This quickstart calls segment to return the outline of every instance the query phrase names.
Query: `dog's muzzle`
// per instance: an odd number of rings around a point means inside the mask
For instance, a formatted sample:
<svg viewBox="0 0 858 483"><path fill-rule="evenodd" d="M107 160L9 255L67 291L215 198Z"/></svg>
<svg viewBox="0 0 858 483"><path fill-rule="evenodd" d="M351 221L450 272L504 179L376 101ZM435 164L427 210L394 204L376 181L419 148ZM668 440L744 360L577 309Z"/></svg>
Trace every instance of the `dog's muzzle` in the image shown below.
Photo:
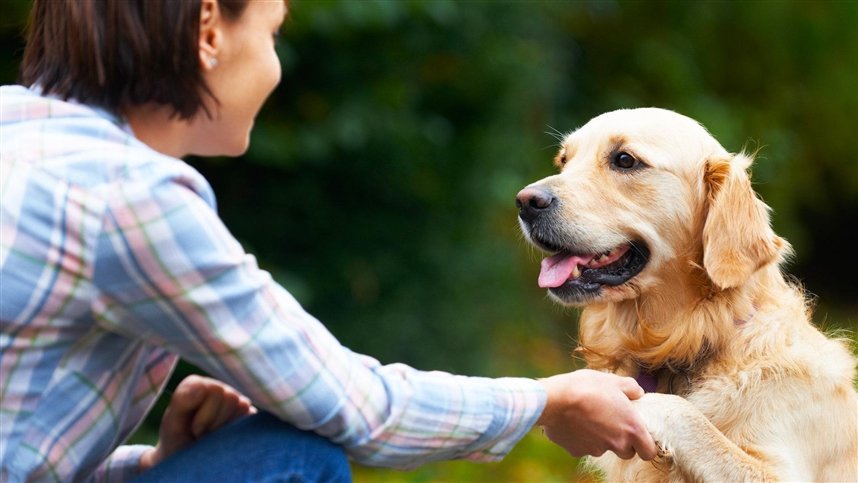
<svg viewBox="0 0 858 483"><path fill-rule="evenodd" d="M631 239L614 246L593 246L582 241L558 217L562 215L562 202L550 189L533 184L521 190L516 197L516 204L519 210L519 218L525 235L531 243L550 254L542 261L539 279L539 287L548 288L550 293L563 302L575 304L598 297L604 287L616 287L624 284L641 272L649 260L649 251L644 241Z"/></svg>

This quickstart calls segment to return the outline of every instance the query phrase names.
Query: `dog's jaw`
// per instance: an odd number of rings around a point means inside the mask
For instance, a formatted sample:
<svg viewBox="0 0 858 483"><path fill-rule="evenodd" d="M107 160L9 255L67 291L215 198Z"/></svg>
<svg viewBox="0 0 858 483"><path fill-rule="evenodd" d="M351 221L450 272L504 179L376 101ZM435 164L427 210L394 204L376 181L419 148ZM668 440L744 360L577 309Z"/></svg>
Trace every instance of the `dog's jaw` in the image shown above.
<svg viewBox="0 0 858 483"><path fill-rule="evenodd" d="M531 231L525 230L531 242L543 249L555 248L555 252L542 261L538 282L541 288L546 288L554 299L563 304L577 306L599 301L615 301L639 296L635 279L649 263L650 251L646 244L640 241L622 244L609 249L582 249L579 245L557 248L559 245L533 236Z"/></svg>

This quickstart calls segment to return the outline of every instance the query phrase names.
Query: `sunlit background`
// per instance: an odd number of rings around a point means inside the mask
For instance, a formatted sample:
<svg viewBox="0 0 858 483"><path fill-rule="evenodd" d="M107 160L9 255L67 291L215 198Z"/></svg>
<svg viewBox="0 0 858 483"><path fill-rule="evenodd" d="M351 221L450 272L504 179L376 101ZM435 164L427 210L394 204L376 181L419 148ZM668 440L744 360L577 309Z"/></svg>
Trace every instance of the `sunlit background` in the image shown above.
<svg viewBox="0 0 858 483"><path fill-rule="evenodd" d="M348 347L383 360L471 375L537 377L573 370L577 312L555 306L535 284L540 256L524 242L517 227L514 195L524 185L551 173L557 133L567 133L601 112L625 107L656 106L677 110L702 122L729 151L760 151L753 170L756 189L772 208L774 229L792 243L798 255L786 268L818 299L815 321L826 329L858 330L858 259L852 237L858 218L858 1L441 1L292 0L279 51L284 73L282 82L259 117L248 154L238 159L190 159L213 184L223 219L250 252ZM582 481L588 478L567 455L534 431L502 463L483 465L461 462L431 464L409 473L355 467L356 481ZM13 83L23 48L22 31L29 6L27 0L2 0L0 82ZM164 400L133 440L154 443ZM196 368L182 364L173 383Z"/></svg>

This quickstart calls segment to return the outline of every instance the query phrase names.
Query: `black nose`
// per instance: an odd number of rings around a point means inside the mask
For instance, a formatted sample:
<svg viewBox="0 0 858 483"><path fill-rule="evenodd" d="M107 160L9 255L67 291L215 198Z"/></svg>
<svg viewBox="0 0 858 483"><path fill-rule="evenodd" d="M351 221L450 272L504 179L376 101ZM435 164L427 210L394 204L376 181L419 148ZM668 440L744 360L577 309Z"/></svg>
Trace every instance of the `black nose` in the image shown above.
<svg viewBox="0 0 858 483"><path fill-rule="evenodd" d="M552 193L542 188L533 187L529 187L520 191L516 198L516 204L519 209L519 217L524 221L530 223L540 215L546 212L553 207L556 199Z"/></svg>

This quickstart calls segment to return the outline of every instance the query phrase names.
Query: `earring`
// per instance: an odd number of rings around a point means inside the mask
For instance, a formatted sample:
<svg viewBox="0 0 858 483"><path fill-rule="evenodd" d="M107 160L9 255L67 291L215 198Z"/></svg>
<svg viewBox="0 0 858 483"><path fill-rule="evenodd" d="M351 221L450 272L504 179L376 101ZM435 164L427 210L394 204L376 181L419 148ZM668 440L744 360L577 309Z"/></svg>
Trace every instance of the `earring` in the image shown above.
<svg viewBox="0 0 858 483"><path fill-rule="evenodd" d="M214 68L218 65L218 61L217 58L213 57L209 57L207 61L210 68Z"/></svg>

